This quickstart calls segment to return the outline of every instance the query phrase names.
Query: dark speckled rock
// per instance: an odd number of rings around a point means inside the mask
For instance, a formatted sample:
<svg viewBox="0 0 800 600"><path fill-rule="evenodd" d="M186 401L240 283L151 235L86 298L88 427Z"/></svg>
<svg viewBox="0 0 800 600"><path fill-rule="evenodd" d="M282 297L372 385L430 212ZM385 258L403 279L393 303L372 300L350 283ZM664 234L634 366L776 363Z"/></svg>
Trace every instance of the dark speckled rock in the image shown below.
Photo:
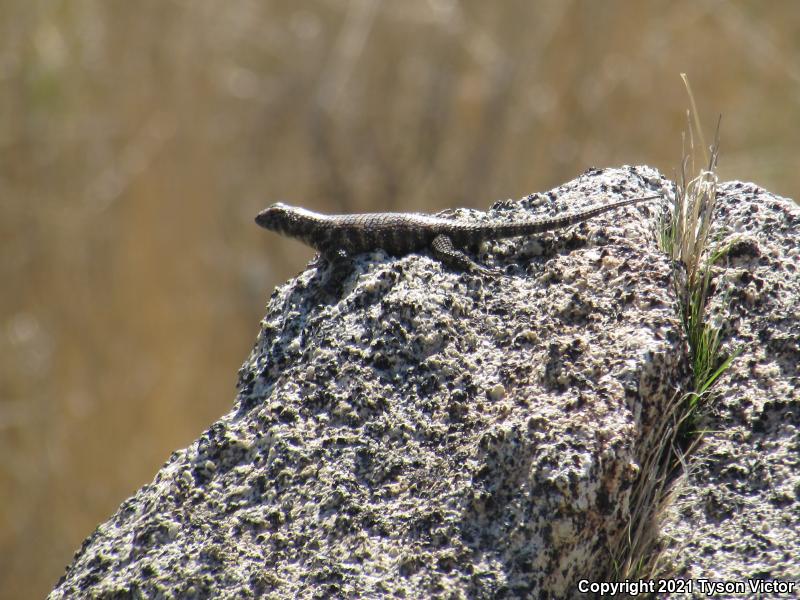
<svg viewBox="0 0 800 600"><path fill-rule="evenodd" d="M627 531L631 487L638 473L637 444L687 378L687 357L670 282L670 262L657 249L652 220L661 207L657 201L611 213L564 231L482 245L477 260L506 274L495 279L451 271L425 254L394 259L379 251L360 257L337 299L319 302L319 274L312 267L273 292L255 349L241 369L237 405L185 450L175 452L156 477L89 537L50 597L155 598L320 598L325 597L474 598L573 597L578 578L595 578L608 570L608 546ZM667 183L654 169L640 167L590 172L550 193L494 206L496 218L557 214L565 209L661 191ZM462 218L484 216L461 209Z"/></svg>

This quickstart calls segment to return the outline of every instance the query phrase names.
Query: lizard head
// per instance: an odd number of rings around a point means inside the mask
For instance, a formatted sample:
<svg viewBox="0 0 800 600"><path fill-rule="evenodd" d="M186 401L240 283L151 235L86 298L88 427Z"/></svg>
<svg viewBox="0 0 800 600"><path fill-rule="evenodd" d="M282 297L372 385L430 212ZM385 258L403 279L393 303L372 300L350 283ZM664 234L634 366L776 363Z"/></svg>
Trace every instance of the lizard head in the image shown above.
<svg viewBox="0 0 800 600"><path fill-rule="evenodd" d="M267 229L284 235L295 236L299 233L304 223L308 220L305 214L309 212L303 209L282 203L276 203L271 206L263 210L255 217L255 221L258 225Z"/></svg>
<svg viewBox="0 0 800 600"><path fill-rule="evenodd" d="M280 203L276 203L260 212L255 218L255 222L260 226L280 234L300 240L316 249L320 241L319 237L318 226L324 217L321 215L302 208Z"/></svg>
<svg viewBox="0 0 800 600"><path fill-rule="evenodd" d="M260 226L272 231L283 233L285 230L285 226L291 218L291 206L281 203L277 203L259 212L255 218L255 222Z"/></svg>

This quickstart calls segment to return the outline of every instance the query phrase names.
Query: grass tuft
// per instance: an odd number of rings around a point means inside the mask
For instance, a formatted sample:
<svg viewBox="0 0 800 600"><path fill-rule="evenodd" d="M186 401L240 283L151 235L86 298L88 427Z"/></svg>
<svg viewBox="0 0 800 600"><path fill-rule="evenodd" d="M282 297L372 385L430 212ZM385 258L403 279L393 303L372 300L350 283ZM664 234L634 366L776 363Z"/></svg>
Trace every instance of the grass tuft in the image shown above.
<svg viewBox="0 0 800 600"><path fill-rule="evenodd" d="M661 248L678 264L674 279L682 323L688 340L693 372L693 389L688 393L686 402L687 414L682 431L684 435L691 434L688 425L693 425L696 420L696 412L714 384L729 367L740 351L725 355L722 350L721 341L722 324L709 321L706 310L712 290L712 267L728 253L730 246L714 247L709 238L717 194L720 120L718 120L713 144L706 148L692 91L686 75L681 74L689 97L691 109L687 112L688 134L683 136L683 153L680 170L675 182L674 202L669 220L661 224L660 231ZM702 157L705 166L699 169L697 165Z"/></svg>
<svg viewBox="0 0 800 600"><path fill-rule="evenodd" d="M726 355L722 348L723 322L710 321L706 310L713 291L712 272L714 265L728 253L730 246L716 247L709 238L717 194L720 120L718 120L713 143L706 148L692 91L686 76L682 74L691 106L687 114L687 133L683 137L681 166L674 184L674 201L670 215L659 223L658 234L661 248L673 261L675 268L673 279L682 323L688 343L693 375L692 389L676 394L660 421L639 442L640 476L632 491L629 526L624 539L618 540L612 551L612 579L618 581L667 577L671 568L663 563L660 525L668 508L673 505L692 467L690 458L703 438L697 423L711 396L713 386L732 364L741 349Z"/></svg>

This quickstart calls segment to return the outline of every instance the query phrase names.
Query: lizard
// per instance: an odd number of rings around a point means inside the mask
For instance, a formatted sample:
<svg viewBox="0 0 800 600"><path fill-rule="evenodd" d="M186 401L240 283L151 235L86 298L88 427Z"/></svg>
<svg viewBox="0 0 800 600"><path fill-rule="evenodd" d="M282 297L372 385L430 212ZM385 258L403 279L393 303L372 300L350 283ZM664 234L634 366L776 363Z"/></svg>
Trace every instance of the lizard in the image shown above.
<svg viewBox="0 0 800 600"><path fill-rule="evenodd" d="M529 218L513 222L468 222L419 213L373 213L328 215L281 203L276 203L258 213L254 221L264 228L301 241L319 252L319 257L331 265L334 271L340 270L353 255L381 248L391 255L401 256L429 249L437 260L456 270L471 271L486 275L496 275L496 272L479 265L458 249L485 241L528 235L555 230L577 224L614 209L662 197L659 194L591 206L585 209L563 213L554 217Z"/></svg>

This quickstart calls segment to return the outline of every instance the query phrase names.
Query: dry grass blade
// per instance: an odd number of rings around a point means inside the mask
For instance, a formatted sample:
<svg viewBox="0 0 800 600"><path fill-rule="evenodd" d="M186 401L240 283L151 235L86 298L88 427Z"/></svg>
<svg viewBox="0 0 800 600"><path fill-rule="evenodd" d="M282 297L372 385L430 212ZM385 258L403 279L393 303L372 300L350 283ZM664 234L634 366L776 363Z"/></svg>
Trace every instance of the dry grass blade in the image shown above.
<svg viewBox="0 0 800 600"><path fill-rule="evenodd" d="M714 143L710 149L707 168L701 170L699 174L689 181L687 175L687 166L694 170L696 148L692 131L691 118L687 115L689 126L689 148L684 155L675 196L671 228L674 238L670 249L672 258L684 264L687 271L688 287L695 288L699 283L699 274L701 270L701 260L708 245L708 238L714 210L718 179L716 172L719 148L719 122Z"/></svg>
<svg viewBox="0 0 800 600"><path fill-rule="evenodd" d="M672 480L676 465L675 460L682 461L683 456L674 443L682 421L687 417L682 411L686 397L676 394L660 421L639 444L640 452L639 460L641 474L632 492L629 526L623 539L618 540L612 551L614 562L614 578L619 581L632 578L647 577L651 574L648 564L641 559L655 543L659 529L658 525L663 508L671 496L664 492Z"/></svg>

